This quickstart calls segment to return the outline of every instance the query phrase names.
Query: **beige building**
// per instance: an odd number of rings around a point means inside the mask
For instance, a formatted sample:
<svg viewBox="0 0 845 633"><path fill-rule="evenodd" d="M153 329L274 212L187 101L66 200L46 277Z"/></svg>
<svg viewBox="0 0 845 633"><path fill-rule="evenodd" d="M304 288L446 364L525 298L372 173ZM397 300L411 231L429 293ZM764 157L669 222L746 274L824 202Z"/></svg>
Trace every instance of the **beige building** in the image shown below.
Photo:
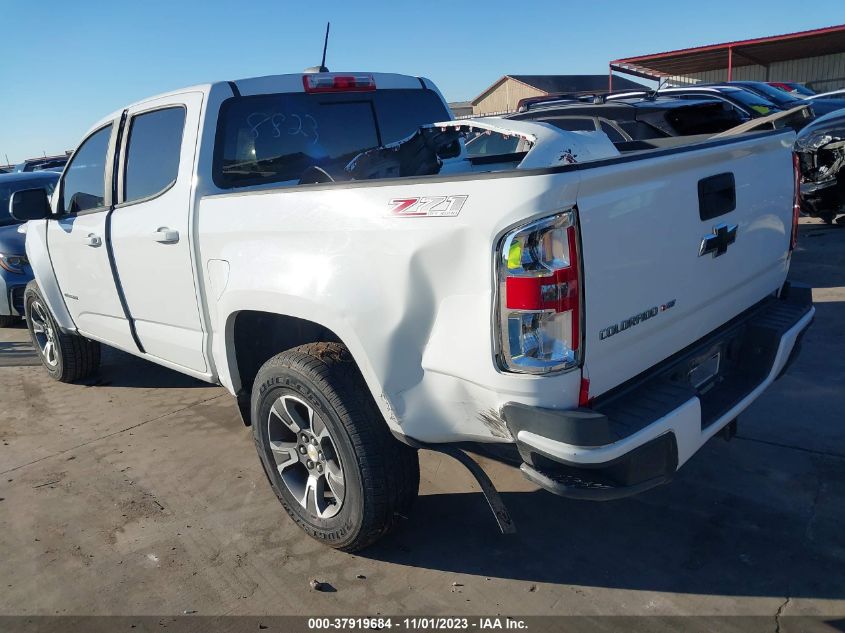
<svg viewBox="0 0 845 633"><path fill-rule="evenodd" d="M845 88L845 24L820 29L705 46L620 59L610 62L610 76L615 89L620 78L612 73L619 72L644 78L676 84L741 80L803 83L818 93Z"/></svg>
<svg viewBox="0 0 845 633"><path fill-rule="evenodd" d="M588 94L608 91L608 77L604 75L505 75L498 80L471 101L474 115L497 114L516 111L520 99L562 94ZM644 85L625 79L619 78L618 88L635 89L643 89Z"/></svg>

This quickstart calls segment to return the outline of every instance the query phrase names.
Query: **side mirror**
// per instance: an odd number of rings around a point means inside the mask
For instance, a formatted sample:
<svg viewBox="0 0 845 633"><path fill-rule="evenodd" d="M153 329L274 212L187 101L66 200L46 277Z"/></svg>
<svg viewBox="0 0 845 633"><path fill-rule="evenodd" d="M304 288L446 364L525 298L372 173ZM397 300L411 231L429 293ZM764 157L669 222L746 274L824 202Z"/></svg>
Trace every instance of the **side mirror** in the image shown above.
<svg viewBox="0 0 845 633"><path fill-rule="evenodd" d="M12 195L10 201L10 213L13 218L22 222L33 220L45 219L49 217L52 212L49 200L45 189L41 188L34 188L25 190L15 191Z"/></svg>

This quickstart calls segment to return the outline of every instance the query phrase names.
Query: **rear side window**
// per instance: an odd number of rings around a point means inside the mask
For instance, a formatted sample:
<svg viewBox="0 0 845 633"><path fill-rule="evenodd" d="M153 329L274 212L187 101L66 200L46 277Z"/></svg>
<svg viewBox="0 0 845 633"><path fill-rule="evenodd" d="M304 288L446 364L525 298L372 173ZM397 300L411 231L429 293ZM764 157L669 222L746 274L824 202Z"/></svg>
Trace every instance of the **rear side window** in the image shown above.
<svg viewBox="0 0 845 633"><path fill-rule="evenodd" d="M175 183L178 173L182 139L185 117L185 109L180 106L153 111L134 116L131 122L127 147L124 189L124 202L130 202L158 195Z"/></svg>
<svg viewBox="0 0 845 633"><path fill-rule="evenodd" d="M451 119L442 101L434 92L426 90L382 90L369 93L357 92L329 94L288 93L230 98L221 106L215 149L214 182L223 189L257 184L296 182L310 166L320 167L336 178L342 177L345 165L360 152L404 139L416 132L421 125Z"/></svg>
<svg viewBox="0 0 845 633"><path fill-rule="evenodd" d="M63 177L62 206L66 213L76 213L105 206L105 167L112 124L94 133L84 141L65 170Z"/></svg>

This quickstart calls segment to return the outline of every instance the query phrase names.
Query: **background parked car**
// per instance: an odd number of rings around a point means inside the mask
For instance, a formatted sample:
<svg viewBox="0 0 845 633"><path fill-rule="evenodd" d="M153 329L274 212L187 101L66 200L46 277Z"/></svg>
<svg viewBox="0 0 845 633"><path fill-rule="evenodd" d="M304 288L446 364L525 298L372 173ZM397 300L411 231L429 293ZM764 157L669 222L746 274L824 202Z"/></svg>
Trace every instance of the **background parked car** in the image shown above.
<svg viewBox="0 0 845 633"><path fill-rule="evenodd" d="M845 88L842 88L814 95L813 99L845 99Z"/></svg>
<svg viewBox="0 0 845 633"><path fill-rule="evenodd" d="M28 159L15 166L14 172L17 173L41 171L62 171L68 160L68 155L47 157Z"/></svg>
<svg viewBox="0 0 845 633"><path fill-rule="evenodd" d="M509 115L503 118L514 120L543 122L568 131L603 131L612 142L631 150L636 143L654 139L722 132L746 121L749 117L737 109L714 99L681 99L651 95L646 97L628 97L606 102L602 96L596 97L596 102L588 102L553 98L546 101L534 100L527 111ZM483 131L474 136L470 131L466 146L469 156L510 154L527 150L527 142L515 136L506 136L495 132Z"/></svg>
<svg viewBox="0 0 845 633"><path fill-rule="evenodd" d="M812 216L818 217L827 223L842 223L845 217L837 218L845 206L845 109L818 118L800 132L795 142L795 149L801 162L801 199L802 211Z"/></svg>
<svg viewBox="0 0 845 633"><path fill-rule="evenodd" d="M33 277L25 252L25 233L21 232L22 224L11 216L9 206L12 193L26 189L43 188L51 195L60 174L50 171L0 174L0 327L8 327L15 324L23 315L23 296L26 285Z"/></svg>
<svg viewBox="0 0 845 633"><path fill-rule="evenodd" d="M749 81L733 81L726 85L741 87L768 99L783 109L787 109L810 102L816 116L821 116L839 109L845 108L845 99L832 98L828 99L819 99L815 97L799 97L774 87L765 82Z"/></svg>
<svg viewBox="0 0 845 633"><path fill-rule="evenodd" d="M775 88L771 89L782 94L784 98L777 103L765 96L745 88L731 84L699 84L692 86L675 87L665 88L654 94L682 99L699 99L706 97L719 100L729 104L751 118L759 118L766 117L801 106L810 106L810 108L800 111L779 120L776 125L780 127L788 126L798 131L812 120L815 115L812 109L812 105L803 99L794 99L788 94ZM609 95L610 100L624 98L632 93Z"/></svg>
<svg viewBox="0 0 845 633"><path fill-rule="evenodd" d="M795 82L766 82L770 85L795 96L803 98L817 96L814 91L803 84Z"/></svg>
<svg viewBox="0 0 845 633"><path fill-rule="evenodd" d="M625 138L618 137L613 130L602 128L613 142L716 133L726 130L749 119L743 113L712 98L682 99L659 95L621 97L608 102L601 98L599 103L551 103L545 107L538 106L528 112L515 114L507 117L518 120L546 120L563 129L591 129L590 126L578 128L566 127L554 123L560 116L569 119L575 116L597 117L614 123L625 133Z"/></svg>

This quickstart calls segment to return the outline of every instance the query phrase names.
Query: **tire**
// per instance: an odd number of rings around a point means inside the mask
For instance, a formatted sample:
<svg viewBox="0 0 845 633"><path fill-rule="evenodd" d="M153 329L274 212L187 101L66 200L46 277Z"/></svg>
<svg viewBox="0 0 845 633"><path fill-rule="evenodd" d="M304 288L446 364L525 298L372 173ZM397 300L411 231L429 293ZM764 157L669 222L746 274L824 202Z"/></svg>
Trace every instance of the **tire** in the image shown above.
<svg viewBox="0 0 845 633"><path fill-rule="evenodd" d="M42 363L50 376L57 381L70 383L89 377L97 370L100 364L101 352L100 344L79 335L62 332L58 327L35 282L29 282L24 295L24 304L27 326L33 345L38 353Z"/></svg>
<svg viewBox="0 0 845 633"><path fill-rule="evenodd" d="M311 537L331 547L348 552L358 551L370 545L391 531L408 512L418 493L419 467L417 451L400 442L392 436L355 363L345 346L337 343L312 343L288 350L269 359L259 371L252 390L251 415L253 434L260 460L273 490L289 516Z"/></svg>
<svg viewBox="0 0 845 633"><path fill-rule="evenodd" d="M20 317L9 315L0 315L0 328L5 328L12 327L16 325L20 322Z"/></svg>

